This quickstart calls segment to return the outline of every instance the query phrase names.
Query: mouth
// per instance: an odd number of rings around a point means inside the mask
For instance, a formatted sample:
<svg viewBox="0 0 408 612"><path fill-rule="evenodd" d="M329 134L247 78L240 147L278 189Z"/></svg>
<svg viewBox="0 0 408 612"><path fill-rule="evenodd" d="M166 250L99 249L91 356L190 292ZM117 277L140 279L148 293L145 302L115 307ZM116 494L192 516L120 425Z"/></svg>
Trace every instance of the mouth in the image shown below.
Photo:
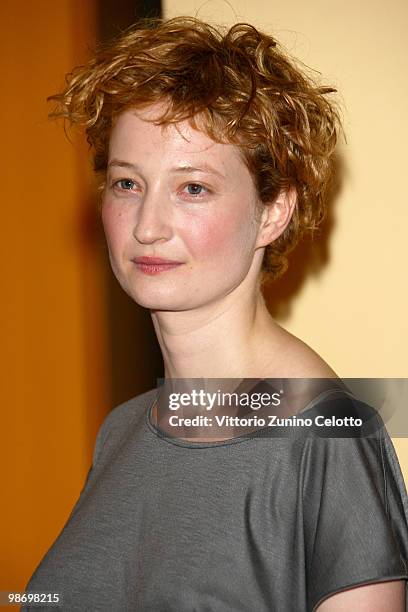
<svg viewBox="0 0 408 612"><path fill-rule="evenodd" d="M182 265L182 262L174 261L156 257L139 257L132 260L135 264L138 269L142 272L149 275L156 275Z"/></svg>

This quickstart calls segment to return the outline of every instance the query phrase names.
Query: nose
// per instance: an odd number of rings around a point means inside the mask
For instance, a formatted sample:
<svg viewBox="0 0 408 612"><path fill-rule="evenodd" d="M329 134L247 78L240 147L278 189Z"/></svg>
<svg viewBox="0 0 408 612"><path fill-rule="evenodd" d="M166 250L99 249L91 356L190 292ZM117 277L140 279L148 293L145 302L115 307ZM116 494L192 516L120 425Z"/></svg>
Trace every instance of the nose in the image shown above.
<svg viewBox="0 0 408 612"><path fill-rule="evenodd" d="M170 204L165 197L161 194L151 192L145 195L138 208L136 220L133 231L133 235L140 244L151 244L160 241L166 241L170 239L172 235L171 213Z"/></svg>

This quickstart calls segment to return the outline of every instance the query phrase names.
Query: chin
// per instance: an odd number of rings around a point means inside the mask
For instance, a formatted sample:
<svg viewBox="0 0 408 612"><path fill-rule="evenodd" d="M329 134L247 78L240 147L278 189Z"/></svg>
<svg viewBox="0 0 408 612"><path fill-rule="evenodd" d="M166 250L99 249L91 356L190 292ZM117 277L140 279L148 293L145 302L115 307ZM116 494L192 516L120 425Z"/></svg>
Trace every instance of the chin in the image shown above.
<svg viewBox="0 0 408 612"><path fill-rule="evenodd" d="M187 289L176 289L174 286L150 287L146 284L142 287L142 282L139 287L131 286L121 286L131 298L131 299L140 306L150 310L165 311L176 311L189 310L195 306L192 302Z"/></svg>
<svg viewBox="0 0 408 612"><path fill-rule="evenodd" d="M242 277L229 279L227 284L224 277L221 282L216 274L210 281L211 276L207 275L205 283L200 282L201 279L195 279L183 280L167 278L141 278L117 276L119 283L132 300L140 306L150 310L159 311L187 311L202 308L224 298L242 282Z"/></svg>

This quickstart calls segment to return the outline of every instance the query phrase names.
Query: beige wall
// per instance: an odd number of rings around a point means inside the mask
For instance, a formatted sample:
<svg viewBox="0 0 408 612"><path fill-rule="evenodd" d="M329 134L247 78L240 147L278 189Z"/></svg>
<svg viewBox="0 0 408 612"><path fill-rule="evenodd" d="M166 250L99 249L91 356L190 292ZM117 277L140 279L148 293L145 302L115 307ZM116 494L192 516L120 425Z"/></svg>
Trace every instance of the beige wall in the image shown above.
<svg viewBox="0 0 408 612"><path fill-rule="evenodd" d="M318 274L299 278L297 267L302 265L302 258L294 255L289 276L275 287L289 298L289 308L276 310L283 325L314 347L342 377L408 377L408 329L407 246L408 206L406 190L408 123L406 119L408 104L408 86L406 77L408 42L406 35L408 23L408 3L404 0L381 1L377 0L347 0L332 2L320 0L290 0L286 2L233 0L225 1L164 0L164 16L190 15L225 24L247 21L275 35L291 53L318 71L340 91L347 142L338 148L342 164L340 192L333 203L329 229L323 237L323 245L315 244L325 261ZM408 476L408 440L395 440L404 471Z"/></svg>

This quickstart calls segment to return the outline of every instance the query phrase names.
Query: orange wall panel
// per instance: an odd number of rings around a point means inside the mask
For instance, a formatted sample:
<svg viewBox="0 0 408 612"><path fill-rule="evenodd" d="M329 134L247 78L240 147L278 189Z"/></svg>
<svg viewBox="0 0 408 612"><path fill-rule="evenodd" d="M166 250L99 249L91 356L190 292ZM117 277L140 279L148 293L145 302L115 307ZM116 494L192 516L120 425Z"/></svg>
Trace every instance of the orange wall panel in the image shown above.
<svg viewBox="0 0 408 612"><path fill-rule="evenodd" d="M97 222L97 205L91 187L88 153L82 139L73 136L73 144L66 139L61 125L48 120L49 107L45 98L63 87L65 73L85 58L96 37L96 1L67 0L17 3L10 0L0 3L2 98L1 102L2 132L1 198L4 223L2 245L2 352L3 394L1 435L2 475L0 590L22 590L35 567L59 532L79 494L88 470L96 431L109 405L104 272L102 260L103 248Z"/></svg>

